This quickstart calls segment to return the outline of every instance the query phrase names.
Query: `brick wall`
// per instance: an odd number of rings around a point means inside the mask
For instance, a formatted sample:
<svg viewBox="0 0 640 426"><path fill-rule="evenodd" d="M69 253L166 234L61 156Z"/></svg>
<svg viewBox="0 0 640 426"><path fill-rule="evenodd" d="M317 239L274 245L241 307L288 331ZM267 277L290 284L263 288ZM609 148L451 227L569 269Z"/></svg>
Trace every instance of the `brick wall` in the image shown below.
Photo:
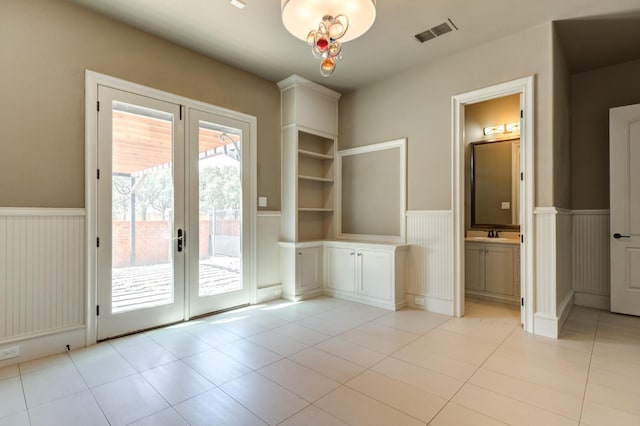
<svg viewBox="0 0 640 426"><path fill-rule="evenodd" d="M135 266L169 262L171 255L171 230L169 221L136 221L136 239ZM112 262L114 267L131 266L130 259L131 248L130 243L130 221L113 221L113 257ZM218 236L240 237L240 221L231 219L217 220L215 228ZM208 257L212 250L210 237L209 239L210 225L209 220L200 220L200 227L199 250L201 259Z"/></svg>

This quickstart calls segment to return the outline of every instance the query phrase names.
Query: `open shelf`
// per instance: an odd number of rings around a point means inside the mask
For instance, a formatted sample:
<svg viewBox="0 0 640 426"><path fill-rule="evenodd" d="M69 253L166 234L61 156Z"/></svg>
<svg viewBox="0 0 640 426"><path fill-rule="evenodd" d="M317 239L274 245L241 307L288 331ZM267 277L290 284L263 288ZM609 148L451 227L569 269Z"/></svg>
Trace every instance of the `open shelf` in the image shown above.
<svg viewBox="0 0 640 426"><path fill-rule="evenodd" d="M334 209L330 208L323 208L301 207L297 209L300 212L333 212Z"/></svg>
<svg viewBox="0 0 640 426"><path fill-rule="evenodd" d="M300 175L298 175L298 178L303 180L307 180L321 182L332 182L335 181L331 178L326 178L314 176Z"/></svg>
<svg viewBox="0 0 640 426"><path fill-rule="evenodd" d="M332 155L324 154L312 151L300 149L299 148L298 152L300 156L324 160L333 160L334 158Z"/></svg>

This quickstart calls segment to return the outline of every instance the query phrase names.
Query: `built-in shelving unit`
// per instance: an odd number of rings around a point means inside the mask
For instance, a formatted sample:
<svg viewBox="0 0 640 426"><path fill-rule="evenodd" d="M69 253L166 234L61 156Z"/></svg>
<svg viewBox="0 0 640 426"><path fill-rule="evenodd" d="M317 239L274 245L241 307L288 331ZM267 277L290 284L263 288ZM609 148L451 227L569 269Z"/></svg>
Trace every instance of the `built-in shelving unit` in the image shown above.
<svg viewBox="0 0 640 426"><path fill-rule="evenodd" d="M334 168L335 138L324 137L307 130L297 129L297 185L296 195L297 201L296 205L297 229L296 241L300 242L326 239L333 231L335 197L334 190Z"/></svg>
<svg viewBox="0 0 640 426"><path fill-rule="evenodd" d="M322 240L333 239L335 235L334 216L336 191L334 187L337 144L337 118L339 93L294 75L278 83L281 90L282 114L282 184L281 265L284 298L295 300L322 294Z"/></svg>

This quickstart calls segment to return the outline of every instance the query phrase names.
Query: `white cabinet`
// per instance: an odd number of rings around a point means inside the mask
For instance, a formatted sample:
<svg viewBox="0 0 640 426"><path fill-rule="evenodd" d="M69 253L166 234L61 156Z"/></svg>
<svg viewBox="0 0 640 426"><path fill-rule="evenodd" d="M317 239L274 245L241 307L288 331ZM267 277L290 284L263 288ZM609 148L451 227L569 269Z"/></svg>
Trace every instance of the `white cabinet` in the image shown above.
<svg viewBox="0 0 640 426"><path fill-rule="evenodd" d="M357 255L360 288L357 290L360 295L387 301L393 301L394 285L394 264L393 253L389 251L359 249Z"/></svg>
<svg viewBox="0 0 640 426"><path fill-rule="evenodd" d="M322 294L322 240L334 238L334 211L335 201L334 178L334 161L337 144L337 121L339 93L294 75L278 83L281 91L282 142L281 149L282 171L281 244L281 278L283 286L283 297L290 300L298 300Z"/></svg>
<svg viewBox="0 0 640 426"><path fill-rule="evenodd" d="M505 243L487 243L465 242L465 290L466 294L503 301L511 301L519 303L520 299L520 245Z"/></svg>
<svg viewBox="0 0 640 426"><path fill-rule="evenodd" d="M308 243L291 243L281 242L281 277L283 289L283 297L288 300L300 300L320 295L323 291L322 268L322 259L323 253L322 246L322 242Z"/></svg>
<svg viewBox="0 0 640 426"><path fill-rule="evenodd" d="M337 105L340 94L332 90L296 75L292 75L278 83L281 93L281 118L282 126L295 125L330 134L338 134L338 112Z"/></svg>
<svg viewBox="0 0 640 426"><path fill-rule="evenodd" d="M346 292L350 294L355 292L356 288L355 284L356 276L356 264L355 259L356 251L354 248L332 247L325 247L325 273L326 275L325 284L328 291Z"/></svg>
<svg viewBox="0 0 640 426"><path fill-rule="evenodd" d="M317 247L298 248L296 251L296 268L297 272L296 289L296 293L304 293L320 291L322 287L322 248L319 246Z"/></svg>
<svg viewBox="0 0 640 426"><path fill-rule="evenodd" d="M325 293L337 297L360 302L388 309L395 310L402 308L405 304L405 288L408 246L391 244L378 244L335 241L324 241L324 285Z"/></svg>

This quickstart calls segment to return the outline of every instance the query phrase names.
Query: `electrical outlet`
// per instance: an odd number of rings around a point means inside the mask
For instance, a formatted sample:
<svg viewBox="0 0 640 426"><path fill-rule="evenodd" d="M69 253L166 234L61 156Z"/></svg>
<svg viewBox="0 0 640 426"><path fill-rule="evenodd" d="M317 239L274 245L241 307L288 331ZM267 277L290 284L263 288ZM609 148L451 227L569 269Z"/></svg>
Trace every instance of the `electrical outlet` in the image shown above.
<svg viewBox="0 0 640 426"><path fill-rule="evenodd" d="M414 301L416 305L423 306L425 305L425 301L424 297L415 297Z"/></svg>
<svg viewBox="0 0 640 426"><path fill-rule="evenodd" d="M267 197L260 196L259 198L258 196L258 207L267 207Z"/></svg>
<svg viewBox="0 0 640 426"><path fill-rule="evenodd" d="M13 358L20 356L20 350L19 346L14 346L10 347L0 348L0 360L3 360Z"/></svg>

